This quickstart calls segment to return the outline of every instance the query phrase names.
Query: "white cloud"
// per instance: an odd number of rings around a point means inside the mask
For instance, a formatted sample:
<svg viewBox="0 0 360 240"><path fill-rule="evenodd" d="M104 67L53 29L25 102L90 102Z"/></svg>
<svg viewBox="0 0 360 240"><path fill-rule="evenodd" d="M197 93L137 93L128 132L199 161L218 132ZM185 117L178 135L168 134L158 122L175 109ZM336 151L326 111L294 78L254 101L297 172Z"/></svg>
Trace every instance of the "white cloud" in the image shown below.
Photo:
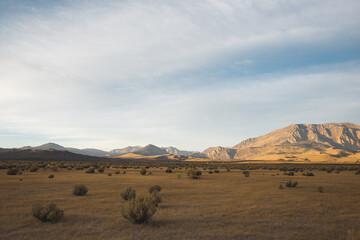
<svg viewBox="0 0 360 240"><path fill-rule="evenodd" d="M0 123L3 129L30 135L38 134L50 139L63 139L71 144L106 148L149 143L176 145L188 148L202 148L211 144L229 143L249 134L234 133L237 124L251 124L253 117L264 117L270 102L274 104L275 112L283 111L294 114L292 101L294 94L308 104L310 109L318 109L311 102L321 101L322 94L318 99L311 90L314 86L319 87L325 84L324 76L300 74L296 77L287 78L280 74L285 80L278 80L273 75L260 81L246 80L230 82L235 86L208 84L206 77L198 76L193 78L202 81L203 86L190 89L182 83L182 74L217 65L236 54L244 57L235 64L245 67L255 64L257 60L248 56L250 51L260 52L265 49L269 51L289 46L306 45L337 44L348 37L356 43L360 38L358 15L360 5L359 1L269 1L228 1L210 0L177 2L169 1L109 1L102 5L93 2L81 1L49 9L39 9L13 17L6 26L0 26ZM335 84L340 78L357 84L358 74L349 76L342 71L328 76L333 86L328 90L349 89ZM313 118L319 120L323 116L330 116L335 107ZM287 115L283 123L304 118ZM356 109L358 99L348 100L345 96L344 101L354 101L352 107Z"/></svg>

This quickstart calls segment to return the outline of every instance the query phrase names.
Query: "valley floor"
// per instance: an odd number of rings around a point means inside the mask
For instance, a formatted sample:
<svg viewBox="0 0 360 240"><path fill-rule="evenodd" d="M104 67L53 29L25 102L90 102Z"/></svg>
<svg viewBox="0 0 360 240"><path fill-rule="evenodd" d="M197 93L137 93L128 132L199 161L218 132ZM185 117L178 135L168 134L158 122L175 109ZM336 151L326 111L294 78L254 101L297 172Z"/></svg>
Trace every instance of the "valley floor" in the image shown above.
<svg viewBox="0 0 360 240"><path fill-rule="evenodd" d="M61 170L57 172L41 169L37 172L25 172L21 175L10 176L6 174L6 170L0 170L0 239L67 239L208 239L355 239L359 239L360 233L360 175L355 175L353 171L343 171L338 174L316 171L312 172L316 175L312 177L302 176L300 172L288 177L278 170L250 170L250 177L244 177L243 171L221 169L219 173L209 175L205 170L200 180L188 179L184 169L166 173L158 168L149 169L153 175L139 175L139 169L126 169L126 174L114 175L115 169L109 168L102 174L86 174L84 170ZM129 185L137 190L137 195L146 195L149 187L156 184L160 185L163 200L151 222L146 225L134 225L122 217L120 209L124 201L119 194ZM57 223L43 223L32 217L31 208L32 204L39 201L54 202L65 211L64 218ZM89 190L88 195L81 197L72 195L73 184L85 184ZM299 181L298 187L279 189L280 182L284 185L289 180ZM323 186L324 193L318 193L318 186ZM48 174L55 174L55 179L49 179ZM181 179L177 179L177 172L182 174ZM108 176L107 172L112 172L112 176Z"/></svg>

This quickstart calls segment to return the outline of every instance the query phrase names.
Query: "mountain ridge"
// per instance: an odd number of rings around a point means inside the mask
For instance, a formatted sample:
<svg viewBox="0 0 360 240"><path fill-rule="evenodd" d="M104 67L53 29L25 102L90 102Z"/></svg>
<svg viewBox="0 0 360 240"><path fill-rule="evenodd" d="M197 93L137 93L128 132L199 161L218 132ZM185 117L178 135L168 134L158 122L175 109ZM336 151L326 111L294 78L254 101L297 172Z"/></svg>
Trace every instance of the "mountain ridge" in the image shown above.
<svg viewBox="0 0 360 240"><path fill-rule="evenodd" d="M333 153L337 152L338 153L329 155L334 156L345 154L341 151L355 152L360 150L360 126L356 124L343 122L345 123L304 124L292 124L283 128L275 130L271 132L261 136L253 138L249 138L230 148L218 147L209 148L201 153L205 154L208 158L225 160L230 159L240 159L259 158L260 156L269 157L269 155L292 153L295 148L296 148L298 152L304 152L314 150L321 152L328 150ZM282 148L282 150L276 149L278 148Z"/></svg>

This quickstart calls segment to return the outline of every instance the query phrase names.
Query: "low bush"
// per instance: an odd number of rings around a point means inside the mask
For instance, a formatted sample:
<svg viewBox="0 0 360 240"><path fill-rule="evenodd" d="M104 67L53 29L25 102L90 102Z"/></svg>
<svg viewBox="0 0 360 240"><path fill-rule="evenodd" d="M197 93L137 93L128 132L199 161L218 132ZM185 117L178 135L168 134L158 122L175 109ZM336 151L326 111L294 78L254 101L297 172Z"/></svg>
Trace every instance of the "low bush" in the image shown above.
<svg viewBox="0 0 360 240"><path fill-rule="evenodd" d="M47 177L51 179L54 178L54 175L52 174Z"/></svg>
<svg viewBox="0 0 360 240"><path fill-rule="evenodd" d="M307 173L302 173L303 176L313 176L315 175L311 172L305 172Z"/></svg>
<svg viewBox="0 0 360 240"><path fill-rule="evenodd" d="M134 198L129 201L122 207L121 211L124 218L130 221L135 224L138 224L147 223L154 214L155 214L156 210L156 206L153 198L151 197L142 197L138 198Z"/></svg>
<svg viewBox="0 0 360 240"><path fill-rule="evenodd" d="M250 175L249 171L248 173L245 173L244 175L245 177L249 177Z"/></svg>
<svg viewBox="0 0 360 240"><path fill-rule="evenodd" d="M121 192L121 195L123 199L127 201L128 200L130 200L136 198L136 193L135 189L131 188L133 187L128 187L124 190L126 191Z"/></svg>
<svg viewBox="0 0 360 240"><path fill-rule="evenodd" d="M158 206L158 204L162 202L162 198L159 192L158 191L154 191L151 193L151 197L156 207Z"/></svg>
<svg viewBox="0 0 360 240"><path fill-rule="evenodd" d="M32 210L32 215L36 218L43 222L51 222L55 223L59 221L64 215L64 210L62 210L56 207L56 204L52 203L48 204L42 205L41 204L37 204L33 205Z"/></svg>
<svg viewBox="0 0 360 240"><path fill-rule="evenodd" d="M38 172L36 171L40 168L36 166L32 166L29 170L31 172Z"/></svg>
<svg viewBox="0 0 360 240"><path fill-rule="evenodd" d="M110 173L108 173L108 176L112 176L112 174Z"/></svg>
<svg viewBox="0 0 360 240"><path fill-rule="evenodd" d="M149 188L149 190L150 194L155 191L161 192L162 189L161 188L159 185L155 185Z"/></svg>
<svg viewBox="0 0 360 240"><path fill-rule="evenodd" d="M221 172L217 169L213 171L215 172L213 173L219 173Z"/></svg>
<svg viewBox="0 0 360 240"><path fill-rule="evenodd" d="M202 173L202 172L193 168L192 169L188 169L187 174L189 178L194 179L199 179L201 177Z"/></svg>
<svg viewBox="0 0 360 240"><path fill-rule="evenodd" d="M283 189L283 187L281 183L279 186L279 189Z"/></svg>
<svg viewBox="0 0 360 240"><path fill-rule="evenodd" d="M323 187L319 186L318 188L318 192L323 193Z"/></svg>
<svg viewBox="0 0 360 240"><path fill-rule="evenodd" d="M167 173L172 173L173 172L171 168L168 168L164 171Z"/></svg>
<svg viewBox="0 0 360 240"><path fill-rule="evenodd" d="M8 169L7 174L8 175L17 175L19 171L18 169L14 168L10 169Z"/></svg>
<svg viewBox="0 0 360 240"><path fill-rule="evenodd" d="M98 169L98 171L99 173L103 173L105 169L105 167L102 167Z"/></svg>
<svg viewBox="0 0 360 240"><path fill-rule="evenodd" d="M146 171L147 173L146 168L145 170L144 168L140 170L140 174L142 175L146 175Z"/></svg>
<svg viewBox="0 0 360 240"><path fill-rule="evenodd" d="M180 181L181 178L181 175L182 174L178 173L177 176L177 177Z"/></svg>
<svg viewBox="0 0 360 240"><path fill-rule="evenodd" d="M80 185L75 185L74 187L73 194L76 196L85 196L87 194L88 190L86 186L82 184Z"/></svg>
<svg viewBox="0 0 360 240"><path fill-rule="evenodd" d="M284 172L284 175L293 176L294 176L295 173L292 171L288 172Z"/></svg>
<svg viewBox="0 0 360 240"><path fill-rule="evenodd" d="M213 174L213 171L210 171L207 173L212 174Z"/></svg>
<svg viewBox="0 0 360 240"><path fill-rule="evenodd" d="M360 175L360 169L358 169L355 173L355 175Z"/></svg>
<svg viewBox="0 0 360 240"><path fill-rule="evenodd" d="M286 183L286 187L296 187L298 183L297 181L292 182L291 180Z"/></svg>
<svg viewBox="0 0 360 240"><path fill-rule="evenodd" d="M89 168L85 171L87 172L85 173L92 174L95 172L95 168L93 167Z"/></svg>
<svg viewBox="0 0 360 240"><path fill-rule="evenodd" d="M115 171L115 174L120 174L120 171Z"/></svg>

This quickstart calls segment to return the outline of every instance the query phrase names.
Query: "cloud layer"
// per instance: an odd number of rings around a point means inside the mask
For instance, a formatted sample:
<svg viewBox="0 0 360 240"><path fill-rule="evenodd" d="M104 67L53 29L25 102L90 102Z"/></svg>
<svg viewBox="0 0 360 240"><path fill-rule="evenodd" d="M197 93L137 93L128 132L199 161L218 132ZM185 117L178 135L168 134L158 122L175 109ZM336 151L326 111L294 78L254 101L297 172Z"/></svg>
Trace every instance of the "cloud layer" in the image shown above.
<svg viewBox="0 0 360 240"><path fill-rule="evenodd" d="M0 144L4 147L38 144L44 141L52 141L67 145L108 149L130 145L143 145L149 143L161 145L172 145L193 150L200 150L211 145L234 145L246 137L253 137L292 123L306 122L310 123L348 121L357 122L360 116L359 78L360 48L358 44L360 38L359 1L225 1L209 0L205 1L105 1L101 5L93 1L68 1L43 5L39 1L25 5L14 2L3 3L4 14L2 19L6 24L0 25L0 135Z"/></svg>

